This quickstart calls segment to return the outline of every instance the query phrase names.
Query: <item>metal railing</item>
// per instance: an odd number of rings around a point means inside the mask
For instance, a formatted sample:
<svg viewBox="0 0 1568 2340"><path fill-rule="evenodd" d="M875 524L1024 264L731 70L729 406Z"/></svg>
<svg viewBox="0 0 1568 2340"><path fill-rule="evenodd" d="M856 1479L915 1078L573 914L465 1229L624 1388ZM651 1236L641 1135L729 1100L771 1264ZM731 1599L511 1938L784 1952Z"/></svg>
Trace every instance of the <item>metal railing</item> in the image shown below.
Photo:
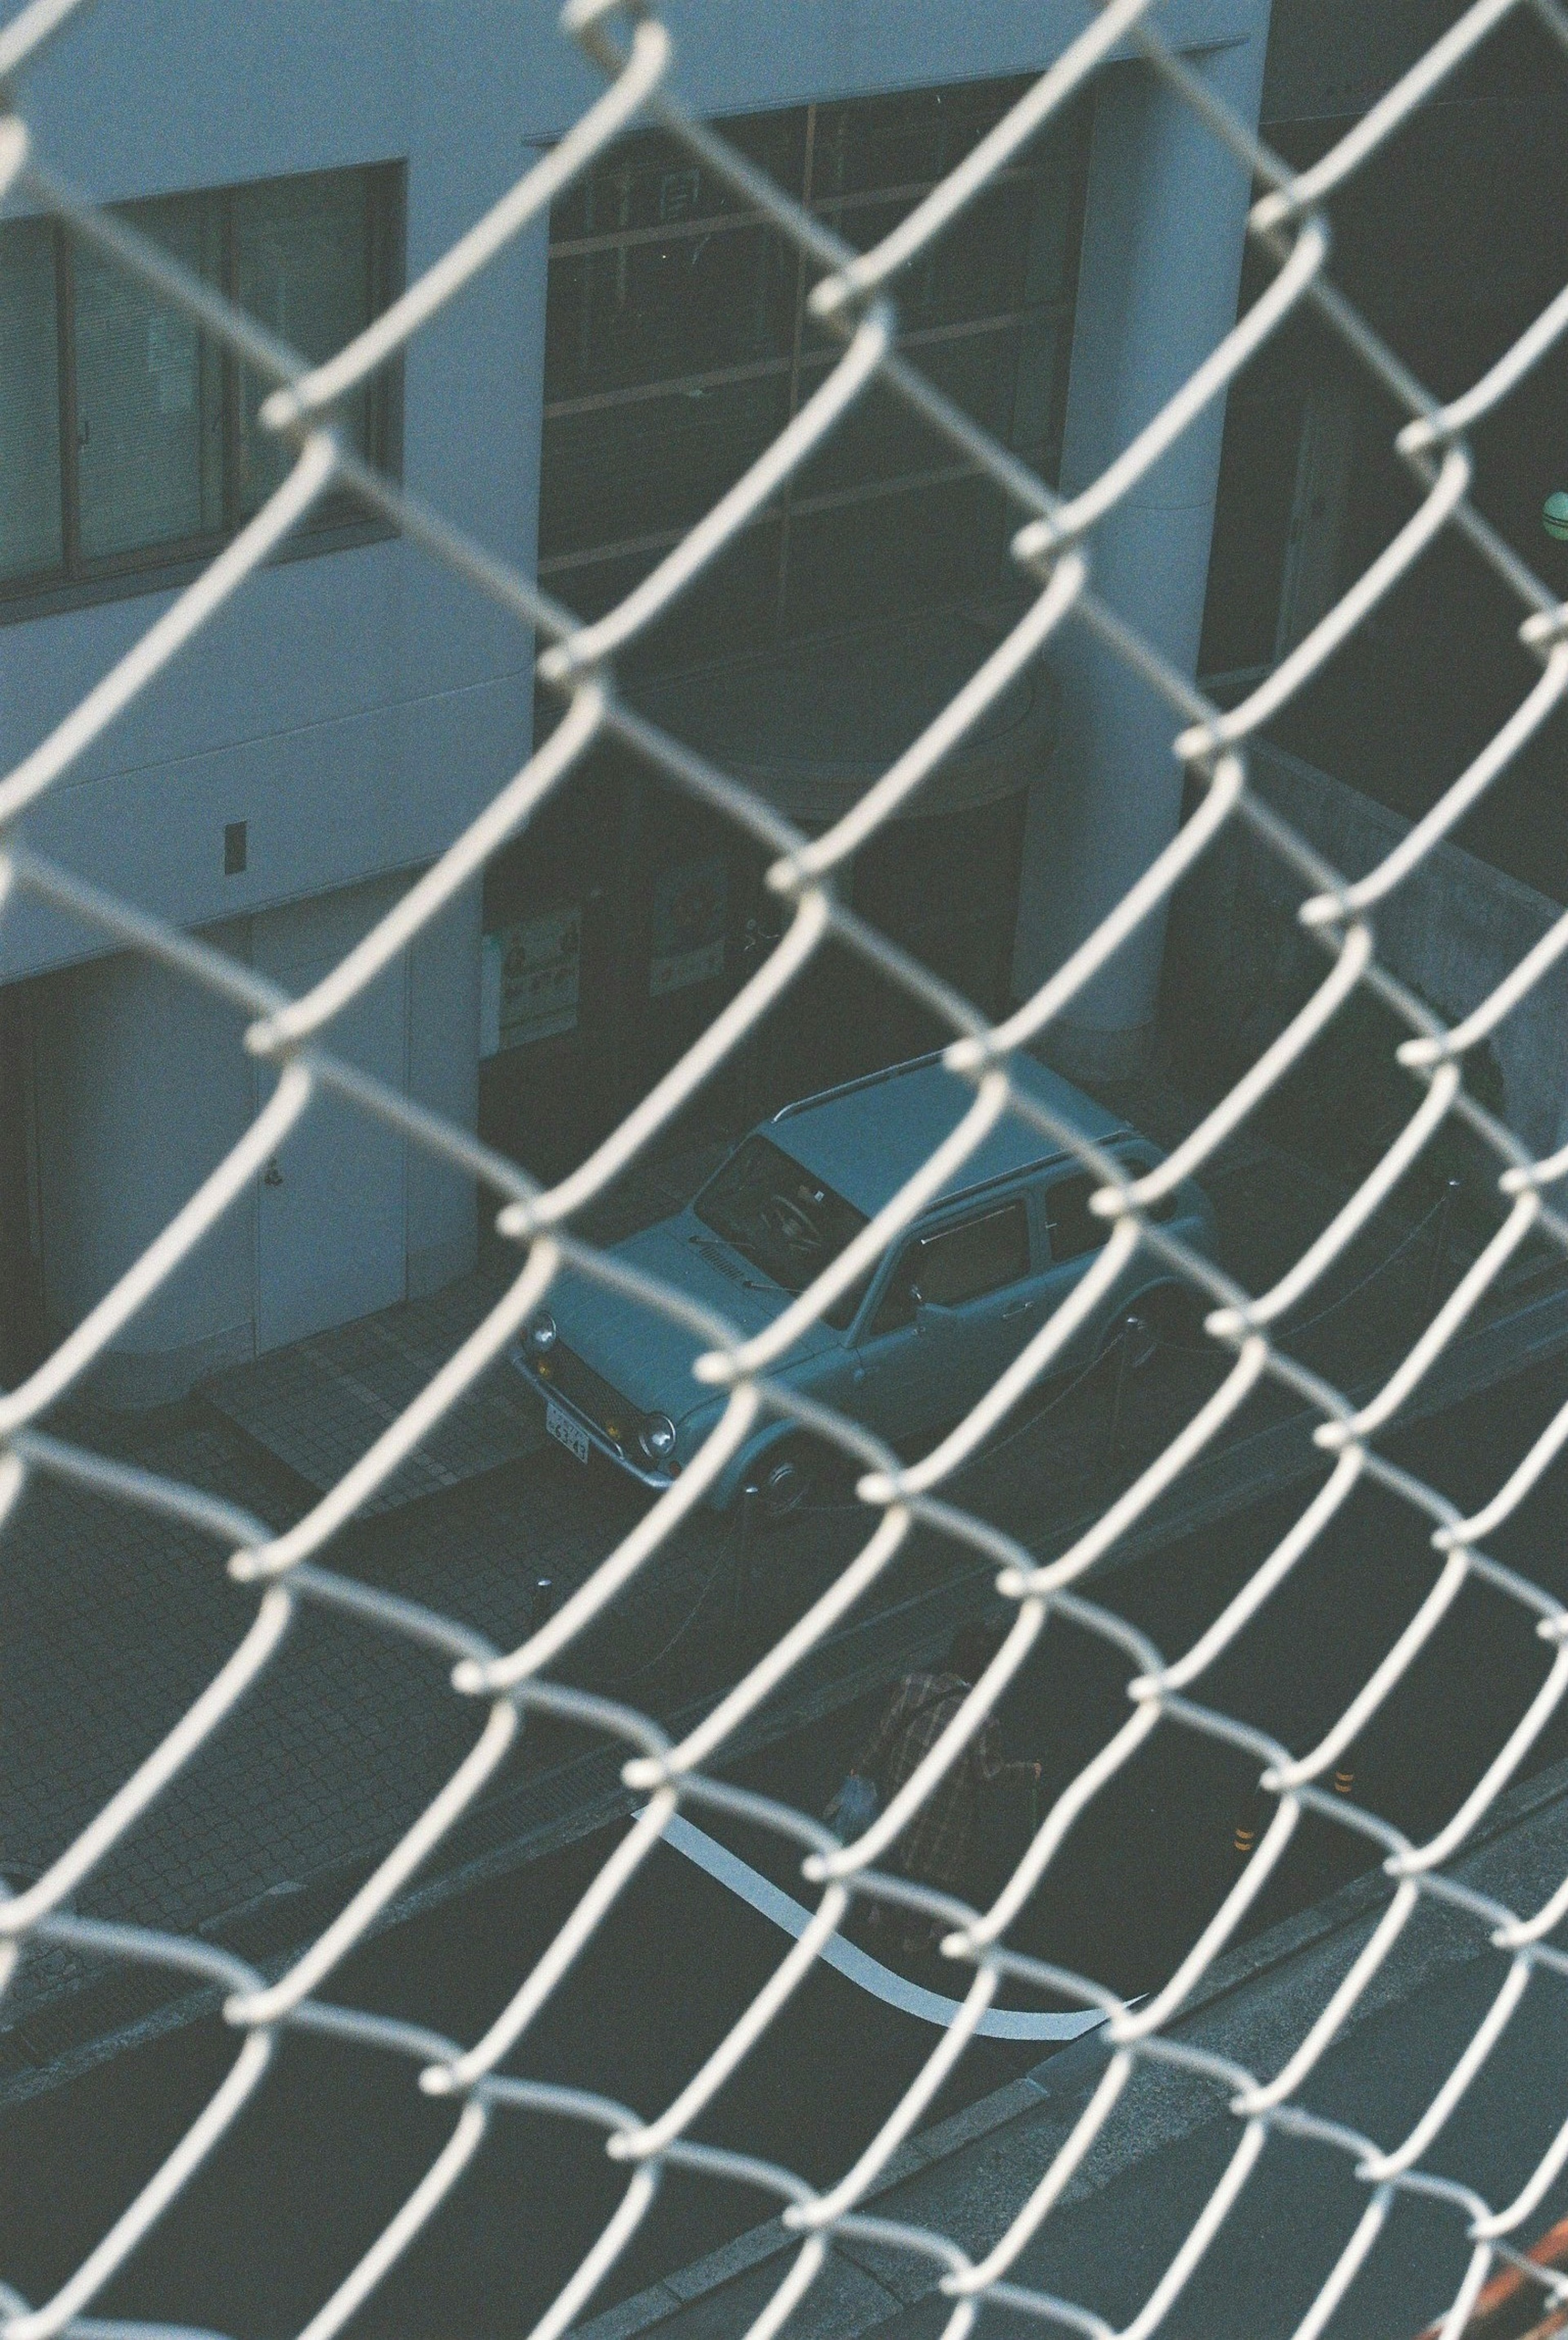
<svg viewBox="0 0 1568 2340"><path fill-rule="evenodd" d="M1557 0L1482 0L1310 170L1286 169L1160 39L1157 0L1112 0L957 169L868 253L793 203L683 106L670 35L657 17L620 0L571 0L564 30L603 74L605 93L527 174L355 341L316 367L63 181L34 148L25 111L27 70L77 1L35 0L0 31L0 79L21 106L0 124L0 178L194 321L272 385L261 420L293 452L287 477L256 516L0 785L0 910L29 899L68 911L111 947L143 955L241 1010L277 1088L241 1140L154 1242L0 1408L0 1550L6 1516L35 1476L201 1532L256 1612L233 1653L179 1723L35 1880L0 1902L0 1977L48 1945L192 1977L226 1992L235 2053L226 2077L175 2149L145 2171L139 2192L47 2300L0 2289L5 2340L105 2329L87 2311L265 2081L285 2031L351 2042L365 2054L408 2059L410 2087L451 2103L452 2127L439 2154L373 2245L342 2275L306 2327L328 2340L380 2285L486 2143L518 2107L602 2131L627 2176L619 2206L535 2332L555 2340L625 2252L670 2167L771 2187L799 2246L751 2332L769 2340L809 2291L1005 1982L1025 1982L1107 2018L1108 2064L1084 2114L1021 2207L978 2257L938 2232L878 2218L874 2239L938 2265L958 2340L984 2301L1023 2306L1047 2324L1093 2335L1112 2329L1092 2305L1033 2290L1017 2273L1075 2174L1118 2117L1130 2077L1149 2061L1203 2067L1227 2095L1236 2144L1218 2184L1121 2340L1158 2331L1255 2172L1285 2134L1350 2157L1366 2202L1297 2340L1322 2331L1404 2191L1449 2204L1471 2245L1468 2270L1442 2330L1458 2332L1487 2278L1523 2239L1568 2153L1567 2127L1510 2201L1495 2206L1432 2169L1426 2156L1539 1970L1568 1963L1547 1938L1568 1909L1568 1878L1536 1908L1506 1909L1464 1887L1452 1869L1568 1691L1568 1608L1484 1547L1568 1443L1568 1407L1465 1510L1379 1453L1381 1437L1481 1306L1527 1237L1568 1254L1567 1150L1537 1159L1464 1086L1465 1058L1568 949L1566 917L1459 1025L1448 1028L1379 961L1374 918L1568 695L1568 612L1473 502L1468 431L1509 396L1568 326L1568 292L1462 395L1444 403L1424 389L1333 283L1324 207L1503 22L1528 12L1568 52ZM330 974L293 998L209 945L114 897L30 848L28 809L55 786L330 491L351 492L544 642L538 670L564 711L544 744L442 857ZM813 315L839 336L840 353L779 440L613 610L589 624L367 464L336 423L339 409L632 123L657 124L806 255ZM773 857L768 882L788 917L780 942L687 1053L583 1161L542 1187L515 1163L333 1053L337 1020L597 744L617 742ZM511 1284L480 1325L356 1464L293 1526L275 1534L261 1520L40 1427L326 1095L373 1117L477 1182L517 1252ZM611 663L718 558L875 383L902 400L1008 500L1027 612L937 720L828 832L811 839L623 699ZM1248 229L1272 280L1213 353L1107 470L1064 501L923 377L899 349L897 273L1128 42L1262 187ZM805 1293L750 1339L595 1247L579 1232L582 1214L744 1041L830 939L928 1009L953 1036L946 1056L974 1101L949 1139ZM690 1468L518 1648L332 1568L332 1538L522 1328L563 1266L680 1318L710 1344L699 1375L728 1400L719 1425ZM1135 887L1031 997L998 1025L988 1022L839 900L834 878L1033 657L1066 628L1087 627L1167 703L1196 808ZM303 1604L326 1607L369 1633L405 1636L451 1661L450 1696L472 1715L472 1741L430 1806L281 1975L267 1976L203 1940L71 1914L71 1899L270 1669L287 1665L289 1621ZM1409 416L1395 440L1419 508L1300 644L1222 713L1119 620L1094 590L1095 529L1289 317L1308 308ZM908 1467L853 1423L806 1409L775 1368L1007 1113L1070 1147L1101 1179L1108 1240L1071 1294L966 1419ZM1300 883L1322 984L1160 1167L1131 1179L1010 1077L1013 1058L1057 1018L1228 826L1248 830ZM1249 787L1247 747L1439 538L1456 537L1517 604L1520 638L1542 668L1518 710L1379 866L1353 883L1331 867ZM676 1814L740 1814L797 1848L818 1899L812 1923L720 2043L662 2109L523 2076L530 2028ZM624 1777L647 1800L545 1953L478 2038L463 2042L337 2003L332 1985L346 1958L515 1753L530 1716L561 1718L625 1750ZM809 1422L858 1465L867 1533L856 1558L678 1743L648 1715L554 1678L556 1665L648 1570L755 1425L769 1411ZM809 1814L729 1784L719 1776L739 1730L885 1576L917 1527L994 1563L1013 1621L997 1655L928 1755L858 1839L842 1846ZM725 2080L765 2035L855 1903L881 1899L937 1919L963 2010L851 2166L828 2186L692 2138ZM1042 1964L1008 1940L1097 1796L1156 1732L1206 1734L1256 1763L1274 1815L1256 1850L1176 1968L1135 2008L1092 1977ZM1136 1259L1185 1280L1208 1302L1207 1334L1226 1372L1180 1430L1083 1532L1045 1562L965 1508L951 1482ZM1251 1294L1159 1223L1153 1207L1182 1177L1199 1173L1360 991L1374 996L1407 1029L1398 1059L1410 1071L1411 1118L1370 1174L1285 1276ZM901 1829L963 1751L1048 1622L1120 1651L1127 1665L1128 1717L1054 1803L1004 1891L983 1911L921 1886L890 1863ZM1205 1681L1362 1485L1374 1486L1424 1522L1440 1559L1428 1596L1316 1745L1288 1749L1206 1699ZM1172 1657L1118 1615L1088 1584L1103 1560L1211 1444L1255 1390L1272 1383L1313 1410L1330 1469L1286 1534L1192 1647ZM1275 1338L1285 1314L1315 1291L1445 1123L1463 1121L1494 1159L1505 1215L1374 1396L1358 1406ZM1184 2047L1171 2037L1184 2006L1255 1905L1304 1813L1362 1833L1386 1855L1384 1913L1285 2063L1255 2073ZM1470 1582L1516 1603L1547 1645L1543 1682L1455 1810L1420 1844L1326 1786L1337 1757L1385 1702ZM1507 1979L1450 2077L1405 2136L1376 2140L1315 2117L1305 2085L1426 1898L1439 1895L1510 1957ZM59 1658L62 1700L76 1695L71 1651Z"/></svg>

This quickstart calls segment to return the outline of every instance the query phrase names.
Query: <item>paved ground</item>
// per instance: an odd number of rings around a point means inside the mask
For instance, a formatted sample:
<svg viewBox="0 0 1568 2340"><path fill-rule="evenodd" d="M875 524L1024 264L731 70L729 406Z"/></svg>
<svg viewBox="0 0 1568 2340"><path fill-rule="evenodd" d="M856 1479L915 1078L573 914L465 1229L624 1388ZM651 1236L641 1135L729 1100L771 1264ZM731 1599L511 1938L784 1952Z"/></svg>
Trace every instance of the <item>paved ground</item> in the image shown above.
<svg viewBox="0 0 1568 2340"><path fill-rule="evenodd" d="M411 1403L494 1304L500 1287L476 1273L422 1301L405 1303L285 1347L210 1379L201 1393L210 1407L313 1489L323 1492L339 1480ZM364 1507L365 1517L447 1489L536 1451L544 1437L538 1407L503 1363L491 1368Z"/></svg>
<svg viewBox="0 0 1568 2340"><path fill-rule="evenodd" d="M206 2176L119 2282L104 2311L249 2335L299 2330L340 2276L354 2238L367 2239L440 2147L450 2112L420 2097L402 2060L300 2038ZM595 2087L651 2115L668 2102L779 1961L782 1936L676 1854L657 1854L510 2062L517 2071ZM1039 1955L1095 1971L1129 1997L1165 1979L1238 1872L1232 1831L1247 1796L1248 1765L1236 1750L1166 1725L1087 1816L1014 1936ZM19 2277L39 2297L104 2227L214 2085L233 2045L210 2001L187 2006L182 2025L68 2078L60 2062L0 2088L0 2215L19 2236ZM618 1829L614 1766L590 1754L524 1777L508 1819L515 1864L425 1908L358 1952L334 1982L334 1997L476 2038L603 1862ZM510 2118L416 2254L361 2315L365 2340L522 2340L601 2227L622 2182L591 2132ZM1417 1523L1374 1496L1359 1497L1210 1688L1224 1704L1297 1745L1321 1731L1404 1621L1436 1565ZM700 2132L789 2164L820 2185L846 2168L930 2049L931 2031L823 1971L809 1980L729 2084ZM1478 1588L1466 1595L1386 1714L1350 1751L1363 1800L1420 1836L1452 1812L1535 1689L1548 1660L1519 1610ZM918 2139L899 2203L973 2241L1010 2210L1079 2104L1094 2064L986 2041L968 2050L932 2116L959 2119ZM1224 2143L1220 2108L1204 2088L1145 2086L1069 2214L1058 2279L1116 2318L1153 2267ZM1359 1839L1305 1822L1269 1888L1257 1938L1205 1995L1207 2036L1272 2070L1365 1923L1365 1886L1328 1907L1365 1852ZM706 2305L655 2340L732 2339L775 2276L779 2232L753 2226L766 2206L739 2189L676 2177L600 2295L606 2306L652 2285L653 2298L612 2315L598 2340L626 2340L645 2317L669 2323L675 2299ZM1414 2041L1397 2028L1417 1976L1402 1968L1386 2057L1374 2018L1325 2075L1338 2106L1383 2139L1418 2105L1487 1986L1478 1941L1437 1927ZM1184 1649L1270 1546L1295 1497L1279 1494L1148 1553L1114 1580L1116 1606L1166 1651ZM1043 1758L1050 1793L1125 1715L1125 1664L1067 1630L1046 1635L1001 1712L1009 1752ZM1423 1428L1400 1453L1470 1499L1506 1439L1528 1435L1561 1394L1561 1369L1549 1364ZM819 1810L869 1727L886 1686L839 1684L812 1727L754 1749L734 1767L740 1781ZM1561 2021L1549 1977L1539 1978L1474 2117L1524 2146L1559 2118ZM1347 2199L1309 2190L1283 2144L1225 2240L1255 2276L1266 2249L1298 2287ZM844 2340L912 2306L935 2315L906 2268L856 2249L806 2311L805 2329ZM1513 1811L1550 1831L1532 1858L1537 1880L1567 1857L1568 1714L1561 1710L1532 1758L1546 1767ZM1568 1591L1568 1488L1558 1474L1499 1552ZM223 1937L262 1954L307 1931L309 1889L238 1918ZM789 1853L775 1839L710 1819L740 1854L799 1893ZM1245 2289L1253 2325L1211 2320L1204 2291L1179 2334L1285 2340ZM1419 2286L1394 2297L1404 2319L1345 2327L1409 2340L1432 2301ZM1420 2213L1399 2219L1395 2268L1427 2248ZM30 2039L81 2011L65 2000L27 2016ZM571 1842L594 1794L610 1824ZM887 1669L887 1619L866 1653Z"/></svg>
<svg viewBox="0 0 1568 2340"><path fill-rule="evenodd" d="M404 1827L465 1750L472 1718L447 1691L441 1665L400 1643L310 1612L243 1708L82 1894L83 1908L183 1929L251 1926L258 1910L293 1939ZM18 1880L38 1873L171 1726L242 1637L254 1608L203 1538L37 1481L7 1531L0 1621L7 1650L7 1695L0 1731L0 1870ZM356 1522L332 1549L336 1565L443 1608L509 1643L525 1631L535 1578L574 1583L630 1523L640 1498L609 1473L584 1471L552 1451L527 1453ZM1059 1540L1200 1403L1216 1371L1209 1356L1164 1354L1128 1393L1118 1453L1109 1453L1111 1385L1105 1372L1065 1394L1053 1391L968 1476L968 1499L1040 1550ZM738 1661L733 1532L704 1516L572 1661L579 1676L661 1711L702 1702ZM233 1497L282 1525L308 1506L311 1475L207 1403L143 1417L98 1418L77 1425L88 1441ZM1344 1264L1337 1288L1353 1299L1299 1336L1310 1360L1354 1384L1410 1334L1431 1283L1433 1230L1387 1215ZM1251 1145L1213 1179L1226 1256L1255 1287L1295 1252L1335 1207L1340 1190L1310 1166ZM527 1830L579 1834L616 1806L613 1766L538 1735L452 1855L480 1860ZM5 2004L0 2065L24 2076L86 2037L107 2036L143 2010L146 1983L95 1987L73 2008L82 1974L55 1956L33 1960ZM808 1706L839 1706L897 1665L900 1633L941 1631L928 1621L953 1591L950 1554L930 1540L915 1545L887 1593L888 1615L862 1621L796 1686ZM1285 1407L1265 1393L1241 1416L1232 1445L1166 1504L1152 1532L1176 1532L1185 1501L1224 1510L1263 1480L1312 1466L1313 1453ZM778 1630L841 1565L863 1532L854 1512L819 1514L776 1542L742 1604L741 1641ZM362 1411L366 1443L445 1320L431 1308L349 1331L377 1403ZM455 1475L494 1433L499 1409L481 1395L430 1465ZM667 1210L702 1172L696 1160L661 1167L620 1210L624 1217ZM308 1421L332 1344L306 1344L293 1418ZM448 1302L447 1338L458 1338L472 1290ZM1162 1136L1158 1098L1139 1117ZM790 1708L767 1718L769 1730L793 1728Z"/></svg>
<svg viewBox="0 0 1568 2340"><path fill-rule="evenodd" d="M1017 2263L1016 2280L1088 2307L1119 2330L1136 2315L1169 2265L1235 2148L1240 2130L1218 2086L1187 2073L1145 2067L1047 2227ZM1425 1904L1301 2099L1389 2150L1412 2130L1458 2060L1503 1981L1510 1962L1474 1921ZM1276 2134L1206 2257L1159 2329L1179 2340L1287 2340L1349 2238L1369 2199L1346 2155ZM1105 2049L1089 2038L918 2141L870 2206L876 2215L938 2230L978 2258L995 2243L1068 2135L1104 2069ZM1173 2036L1267 2077L1283 2067L1376 1921L1373 1891L1355 1884L1305 1917L1278 1927L1220 1962ZM1568 2105L1568 1981L1539 1968L1507 2031L1421 2166L1474 2186L1496 2208L1511 2200L1551 2141ZM707 2340L745 2329L780 2280L795 2246L774 2221L581 2326L579 2340ZM1454 2206L1406 2196L1332 2325L1335 2340L1409 2340L1452 2299L1470 2254ZM935 2340L950 2311L930 2261L850 2240L789 2329L802 2340ZM1523 1911L1538 1907L1568 1871L1568 1766L1561 1765L1512 1798L1499 1831L1458 1870L1467 1882ZM1559 2178L1518 2236L1526 2245L1568 2208L1568 2178ZM1022 2340L1044 2328L1036 2318L993 2305L981 2329Z"/></svg>
<svg viewBox="0 0 1568 2340"><path fill-rule="evenodd" d="M209 1379L201 1391L202 1403L311 1489L322 1493L338 1481L410 1403L492 1307L502 1287L499 1275L475 1273L427 1297L396 1305L282 1348ZM482 1377L362 1510L366 1518L451 1488L537 1451L544 1441L539 1409L503 1363ZM584 1224L585 1233L608 1243L683 1205L712 1170L724 1147L710 1142L634 1169Z"/></svg>

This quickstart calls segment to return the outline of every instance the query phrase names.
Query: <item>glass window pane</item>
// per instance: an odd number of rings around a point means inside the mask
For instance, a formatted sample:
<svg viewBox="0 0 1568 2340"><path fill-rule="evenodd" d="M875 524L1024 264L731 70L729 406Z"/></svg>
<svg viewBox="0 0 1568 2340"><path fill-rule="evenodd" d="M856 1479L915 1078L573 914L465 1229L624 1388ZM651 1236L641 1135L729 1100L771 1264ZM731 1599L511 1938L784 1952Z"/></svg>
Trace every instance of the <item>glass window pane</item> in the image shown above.
<svg viewBox="0 0 1568 2340"><path fill-rule="evenodd" d="M559 200L551 214L551 241L557 243L672 223L677 221L710 219L751 208L745 199L704 166L677 140L662 133L644 131L624 137ZM776 114L727 119L723 126L725 138L792 193L799 193L805 145L806 109L798 108Z"/></svg>
<svg viewBox="0 0 1568 2340"><path fill-rule="evenodd" d="M1030 84L1026 80L963 84L937 91L907 92L824 105L819 109L812 192L819 201L876 188L929 183L950 171Z"/></svg>
<svg viewBox="0 0 1568 2340"><path fill-rule="evenodd" d="M9 577L60 567L62 558L57 337L54 244L51 226L37 220L9 223L0 233L0 574Z"/></svg>
<svg viewBox="0 0 1568 2340"><path fill-rule="evenodd" d="M236 191L233 198L237 288L240 303L312 362L321 362L344 345L371 321L373 298L370 174L361 170L307 175ZM241 512L253 512L279 486L293 461L292 450L260 427L255 417L270 386L246 371L243 380L237 465ZM360 392L340 410L350 442L369 453L369 392Z"/></svg>
<svg viewBox="0 0 1568 2340"><path fill-rule="evenodd" d="M915 1284L921 1301L938 1305L957 1306L1019 1280L1028 1273L1029 1260L1027 1213L1023 1200L1017 1200L961 1225L924 1239L916 1245Z"/></svg>
<svg viewBox="0 0 1568 2340"><path fill-rule="evenodd" d="M1110 1232L1110 1221L1096 1216L1089 1208L1090 1198L1103 1182L1083 1174L1073 1174L1053 1182L1046 1191L1046 1212L1052 1260L1059 1263L1104 1245Z"/></svg>
<svg viewBox="0 0 1568 2340"><path fill-rule="evenodd" d="M785 632L793 636L959 602L970 597L1016 592L1016 575L1007 563L1007 544L1012 517L999 494L986 482L962 480L903 489L815 511L796 511L791 521L784 615Z"/></svg>
<svg viewBox="0 0 1568 2340"><path fill-rule="evenodd" d="M978 1217L908 1244L894 1265L870 1330L873 1337L913 1324L918 1303L954 1307L1018 1281L1028 1274L1030 1263L1026 1205L1020 1197Z"/></svg>
<svg viewBox="0 0 1568 2340"><path fill-rule="evenodd" d="M912 1286L917 1280L915 1265L918 1246L911 1245L900 1256L894 1267L868 1331L869 1337L878 1338L912 1324L915 1321L916 1305Z"/></svg>
<svg viewBox="0 0 1568 2340"><path fill-rule="evenodd" d="M546 396L552 400L790 356L799 261L793 252L770 229L720 225L711 231L640 242L555 259L551 265L545 356Z"/></svg>
<svg viewBox="0 0 1568 2340"><path fill-rule="evenodd" d="M1041 199L1037 183L1031 177L1013 176L977 196L949 226L892 277L889 289L903 331L912 332L982 317L1009 313L1024 304L1031 256L1031 235ZM835 224L860 251L869 250L881 242L913 208L913 198L903 193L888 201L858 204ZM812 346L830 349L839 345L826 327L810 319Z"/></svg>
<svg viewBox="0 0 1568 2340"><path fill-rule="evenodd" d="M704 1187L692 1206L697 1216L749 1263L786 1291L799 1294L867 1225L866 1216L765 1136L753 1133Z"/></svg>
<svg viewBox="0 0 1568 2340"><path fill-rule="evenodd" d="M630 679L654 676L749 654L768 639L777 602L780 525L770 519L746 529L697 581L620 655L622 669ZM655 565L650 557L639 564L645 570Z"/></svg>
<svg viewBox="0 0 1568 2340"><path fill-rule="evenodd" d="M640 544L687 526L726 489L839 359L838 340L798 306L802 274L797 252L673 139L652 131L623 139L556 204L551 215L540 549L542 573L569 596L608 591L608 577L587 579L578 556ZM722 614L686 610L639 659L655 667L918 610L1017 588L1005 549L1015 521L994 491L954 476L954 447L889 393L873 386L792 481L769 520L726 565L745 586L745 610L727 598ZM895 292L914 364L987 431L1050 478L1057 470L1087 107L1054 121L898 281ZM956 164L1031 84L1024 78L823 104L721 125L760 164L863 248L887 233L928 185ZM780 554L770 590L757 570L765 540Z"/></svg>
<svg viewBox="0 0 1568 2340"><path fill-rule="evenodd" d="M912 411L903 399L874 382L864 390L820 448L797 473L794 492L798 500L868 487L876 481L951 468L963 461L949 441ZM1017 371L1018 327L1011 323L999 328L963 333L951 341L918 343L907 352L914 368L1005 442L1010 435ZM829 377L828 363L814 360L801 368L801 402Z"/></svg>
<svg viewBox="0 0 1568 2340"><path fill-rule="evenodd" d="M222 411L220 359L193 322L107 257L79 245L74 254L77 432L81 541L84 557L94 559L213 533L222 526ZM129 221L210 283L219 281L219 212L213 197L165 199L126 207Z"/></svg>
<svg viewBox="0 0 1568 2340"><path fill-rule="evenodd" d="M542 442L539 554L542 560L688 527L715 503L788 421L789 376L783 369L749 381L687 388L613 406L546 414Z"/></svg>

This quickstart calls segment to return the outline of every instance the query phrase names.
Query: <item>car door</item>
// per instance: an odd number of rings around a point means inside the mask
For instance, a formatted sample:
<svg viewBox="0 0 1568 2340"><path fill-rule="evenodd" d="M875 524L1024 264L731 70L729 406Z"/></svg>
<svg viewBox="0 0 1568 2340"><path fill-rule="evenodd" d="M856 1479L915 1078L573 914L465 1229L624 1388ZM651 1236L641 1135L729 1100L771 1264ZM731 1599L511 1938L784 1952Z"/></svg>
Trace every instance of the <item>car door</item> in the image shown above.
<svg viewBox="0 0 1568 2340"><path fill-rule="evenodd" d="M1023 1344L1039 1313L1028 1205L1023 1191L993 1196L907 1239L870 1303L868 1319L857 1342L853 1411L892 1443L957 1419L968 1411Z"/></svg>
<svg viewBox="0 0 1568 2340"><path fill-rule="evenodd" d="M1108 1238L1112 1223L1090 1212L1089 1198L1105 1182L1094 1175L1069 1169L1047 1178L1040 1191L1040 1202L1046 1249L1040 1299L1033 1321L1044 1323L1067 1295ZM1105 1319L1097 1315L1077 1338L1067 1362L1079 1363L1093 1353ZM1126 1289L1126 1276L1117 1279L1116 1294Z"/></svg>

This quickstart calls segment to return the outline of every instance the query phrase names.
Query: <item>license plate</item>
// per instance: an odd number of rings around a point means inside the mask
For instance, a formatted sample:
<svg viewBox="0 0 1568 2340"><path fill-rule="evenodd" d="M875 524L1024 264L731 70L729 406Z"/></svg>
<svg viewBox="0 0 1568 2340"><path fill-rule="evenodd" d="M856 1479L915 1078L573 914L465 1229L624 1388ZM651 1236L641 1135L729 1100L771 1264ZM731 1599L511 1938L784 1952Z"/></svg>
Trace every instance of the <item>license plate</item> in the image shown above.
<svg viewBox="0 0 1568 2340"><path fill-rule="evenodd" d="M547 1403L545 1424L548 1433L562 1444L581 1462L586 1464L590 1455L590 1443L586 1431L561 1408L551 1403Z"/></svg>

